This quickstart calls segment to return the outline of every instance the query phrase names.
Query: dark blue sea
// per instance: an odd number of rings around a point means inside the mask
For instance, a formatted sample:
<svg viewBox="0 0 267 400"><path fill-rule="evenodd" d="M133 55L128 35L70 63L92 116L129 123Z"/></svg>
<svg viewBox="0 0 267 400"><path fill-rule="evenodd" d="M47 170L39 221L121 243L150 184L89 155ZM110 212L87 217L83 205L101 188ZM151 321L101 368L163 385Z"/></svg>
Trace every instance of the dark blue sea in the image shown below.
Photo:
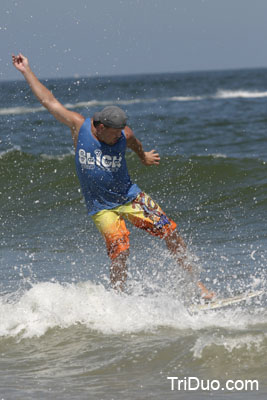
<svg viewBox="0 0 267 400"><path fill-rule="evenodd" d="M267 399L267 318L266 295L229 308L192 314L188 306L196 297L196 290L189 277L178 267L165 248L165 243L129 225L131 248L128 265L129 275L126 293L116 294L109 285L109 262L103 240L87 213L75 171L73 146L69 129L58 122L39 104L23 80L1 83L0 112L0 349L0 398L5 400L26 399L98 399L130 400L143 399L224 399ZM117 104L127 112L130 125L146 150L156 149L162 158L159 166L145 167L134 153L127 152L127 163L132 180L151 196L178 225L179 230L188 246L188 256L201 280L220 297L257 290L266 291L267 235L267 69L226 71L63 79L42 81L66 107L87 117L107 105ZM224 388L228 380L238 383L230 391ZM245 381L258 381L258 386L245 388ZM184 384L190 381L195 376L193 391ZM178 391L178 379L184 380Z"/></svg>

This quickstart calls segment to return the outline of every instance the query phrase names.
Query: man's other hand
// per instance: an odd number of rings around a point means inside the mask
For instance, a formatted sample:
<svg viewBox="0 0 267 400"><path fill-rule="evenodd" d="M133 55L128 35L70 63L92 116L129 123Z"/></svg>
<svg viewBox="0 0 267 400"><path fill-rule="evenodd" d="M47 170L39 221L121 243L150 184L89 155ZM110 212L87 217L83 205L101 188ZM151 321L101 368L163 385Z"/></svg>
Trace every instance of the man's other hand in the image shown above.
<svg viewBox="0 0 267 400"><path fill-rule="evenodd" d="M160 157L158 153L154 149L148 152L144 152L145 157L142 159L142 163L147 166L155 165L159 165L160 159Z"/></svg>

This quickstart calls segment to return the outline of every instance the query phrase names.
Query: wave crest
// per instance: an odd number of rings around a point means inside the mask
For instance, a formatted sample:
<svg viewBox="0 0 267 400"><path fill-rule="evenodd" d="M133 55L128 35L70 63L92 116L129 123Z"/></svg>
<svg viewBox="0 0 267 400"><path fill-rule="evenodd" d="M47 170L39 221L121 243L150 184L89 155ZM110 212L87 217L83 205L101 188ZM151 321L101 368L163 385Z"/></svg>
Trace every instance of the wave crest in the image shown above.
<svg viewBox="0 0 267 400"><path fill-rule="evenodd" d="M217 99L254 98L262 98L267 97L267 91L249 91L241 89L239 90L234 90L220 89L213 95L206 95L174 96L166 98L138 98L125 100L121 99L100 101L95 99L93 100L78 102L74 104L70 103L64 104L65 107L69 109L85 108L96 107L98 106L103 107L114 104L119 105L127 105L145 103L152 103L164 100L167 101L181 102L196 101L200 101L208 99ZM13 115L42 112L45 111L45 108L41 106L37 107L31 107L17 106L19 107L0 108L0 115Z"/></svg>
<svg viewBox="0 0 267 400"><path fill-rule="evenodd" d="M197 330L213 326L237 329L246 329L248 325L267 323L267 313L261 308L258 314L254 309L252 313L239 309L206 313L204 318L202 313L190 315L178 297L164 292L145 296L133 294L129 295L116 293L106 289L101 285L96 285L91 282L87 282L75 284L63 284L48 282L42 282L34 285L31 289L14 299L14 292L11 300L7 296L0 298L0 313L1 317L0 336L38 337L44 335L50 328L68 328L75 325L80 324L91 330L98 331L105 334L116 334L152 331L161 327L176 329L190 329ZM196 353L202 352L197 348Z"/></svg>

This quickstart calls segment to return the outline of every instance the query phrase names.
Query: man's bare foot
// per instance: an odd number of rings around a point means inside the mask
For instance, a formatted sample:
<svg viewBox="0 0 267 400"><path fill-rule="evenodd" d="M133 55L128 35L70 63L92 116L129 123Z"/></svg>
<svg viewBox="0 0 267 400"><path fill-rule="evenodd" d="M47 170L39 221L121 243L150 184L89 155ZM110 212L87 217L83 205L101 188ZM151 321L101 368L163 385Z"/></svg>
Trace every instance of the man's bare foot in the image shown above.
<svg viewBox="0 0 267 400"><path fill-rule="evenodd" d="M205 293L207 292L202 292L201 297L202 298L205 300L214 300L216 296L215 293L216 292L211 292Z"/></svg>
<svg viewBox="0 0 267 400"><path fill-rule="evenodd" d="M198 284L197 284L201 291L201 298L205 300L212 300L216 297L215 292L212 292L207 289L202 282L199 281Z"/></svg>

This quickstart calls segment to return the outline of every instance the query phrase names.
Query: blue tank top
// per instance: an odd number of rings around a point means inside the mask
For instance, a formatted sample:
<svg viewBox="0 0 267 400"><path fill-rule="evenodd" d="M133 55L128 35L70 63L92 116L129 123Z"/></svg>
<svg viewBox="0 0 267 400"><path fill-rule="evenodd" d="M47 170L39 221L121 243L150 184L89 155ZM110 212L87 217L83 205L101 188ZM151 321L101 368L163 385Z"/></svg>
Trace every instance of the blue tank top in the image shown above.
<svg viewBox="0 0 267 400"><path fill-rule="evenodd" d="M89 215L92 215L104 209L111 209L128 202L134 199L141 191L137 185L132 183L129 176L125 158L126 144L126 138L123 130L119 140L113 145L109 145L96 139L92 134L91 129L91 121L89 117L85 121L79 131L78 141L75 156L75 161L77 173L85 200Z"/></svg>

